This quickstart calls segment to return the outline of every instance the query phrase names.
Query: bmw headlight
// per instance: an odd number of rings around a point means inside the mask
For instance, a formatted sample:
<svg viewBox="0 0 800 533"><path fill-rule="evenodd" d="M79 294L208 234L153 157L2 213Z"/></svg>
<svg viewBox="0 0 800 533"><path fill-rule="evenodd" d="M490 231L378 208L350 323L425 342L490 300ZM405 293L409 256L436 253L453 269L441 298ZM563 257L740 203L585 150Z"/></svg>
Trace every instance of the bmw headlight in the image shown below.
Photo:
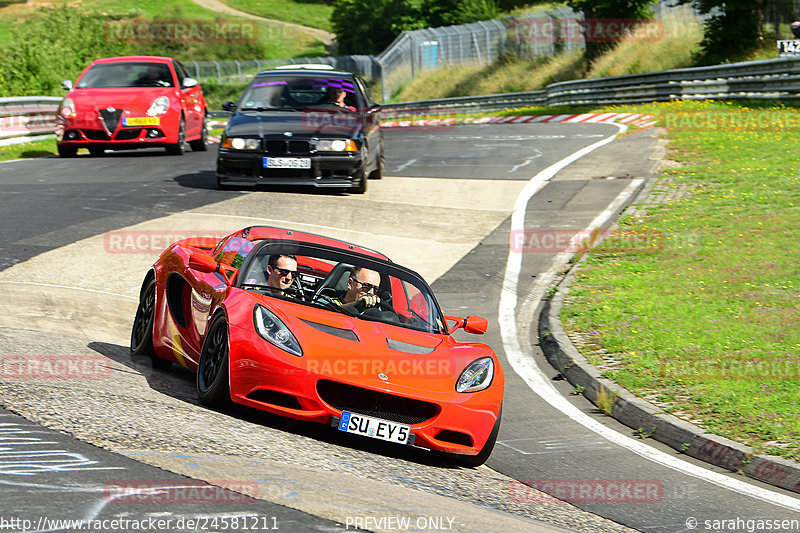
<svg viewBox="0 0 800 533"><path fill-rule="evenodd" d="M254 323L256 330L260 336L272 344L298 357L302 357L302 350L297 340L285 324L273 313L266 308L260 305L256 305L254 309Z"/></svg>
<svg viewBox="0 0 800 533"><path fill-rule="evenodd" d="M317 140L316 147L317 151L346 152L354 152L359 150L354 140L350 139L336 139L334 140Z"/></svg>
<svg viewBox="0 0 800 533"><path fill-rule="evenodd" d="M147 112L147 116L157 116L166 113L169 107L169 101L168 97L164 96L160 96L153 101Z"/></svg>
<svg viewBox="0 0 800 533"><path fill-rule="evenodd" d="M474 392L486 389L491 383L494 371L493 365L493 361L491 357L484 357L473 362L462 372L456 384L456 391L461 393Z"/></svg>
<svg viewBox="0 0 800 533"><path fill-rule="evenodd" d="M222 146L223 148L239 150L258 150L260 147L260 140L253 138L225 137L222 138Z"/></svg>

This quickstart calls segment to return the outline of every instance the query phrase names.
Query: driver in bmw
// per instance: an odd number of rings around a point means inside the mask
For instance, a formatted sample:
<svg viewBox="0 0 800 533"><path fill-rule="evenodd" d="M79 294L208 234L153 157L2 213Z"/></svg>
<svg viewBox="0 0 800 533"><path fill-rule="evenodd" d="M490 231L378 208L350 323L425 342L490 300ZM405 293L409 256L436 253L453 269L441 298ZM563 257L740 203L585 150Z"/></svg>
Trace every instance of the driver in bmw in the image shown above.
<svg viewBox="0 0 800 533"><path fill-rule="evenodd" d="M380 303L380 299L376 294L380 285L380 274L376 271L365 268L357 267L353 270L347 284L347 292L342 296L341 301L334 301L345 309L353 308L361 304L367 308L371 308Z"/></svg>

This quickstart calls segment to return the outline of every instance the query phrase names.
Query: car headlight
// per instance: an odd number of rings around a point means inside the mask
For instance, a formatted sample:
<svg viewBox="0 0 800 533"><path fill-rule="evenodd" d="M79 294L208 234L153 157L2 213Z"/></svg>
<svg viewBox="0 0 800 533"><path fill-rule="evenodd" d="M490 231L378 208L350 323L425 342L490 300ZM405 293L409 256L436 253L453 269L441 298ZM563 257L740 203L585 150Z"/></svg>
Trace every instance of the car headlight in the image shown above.
<svg viewBox="0 0 800 533"><path fill-rule="evenodd" d="M493 361L491 357L484 357L473 362L462 372L456 384L456 391L461 393L474 392L486 389L491 383L493 377L494 369Z"/></svg>
<svg viewBox="0 0 800 533"><path fill-rule="evenodd" d="M256 305L254 311L254 323L256 330L260 336L272 344L298 357L302 357L303 353L298 341L285 324L273 313L266 308L260 305Z"/></svg>
<svg viewBox="0 0 800 533"><path fill-rule="evenodd" d="M66 118L72 118L76 117L76 110L74 102L71 98L64 98L57 113Z"/></svg>
<svg viewBox="0 0 800 533"><path fill-rule="evenodd" d="M333 140L321 140L317 141L316 146L317 151L351 152L358 151L358 148L354 140L350 139L346 140L342 139L337 139Z"/></svg>
<svg viewBox="0 0 800 533"><path fill-rule="evenodd" d="M222 142L222 148L241 150L258 150L260 147L260 140L252 138L223 137Z"/></svg>
<svg viewBox="0 0 800 533"><path fill-rule="evenodd" d="M153 101L147 112L147 116L154 116L161 115L167 112L169 105L169 101L168 97L164 96L160 96Z"/></svg>

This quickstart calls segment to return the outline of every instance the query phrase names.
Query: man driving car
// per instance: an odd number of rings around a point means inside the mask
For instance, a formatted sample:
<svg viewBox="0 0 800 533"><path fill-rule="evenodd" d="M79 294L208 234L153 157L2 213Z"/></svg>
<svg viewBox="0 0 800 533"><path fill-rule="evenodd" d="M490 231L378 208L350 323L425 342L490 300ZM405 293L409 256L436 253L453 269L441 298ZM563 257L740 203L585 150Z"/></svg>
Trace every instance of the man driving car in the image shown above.
<svg viewBox="0 0 800 533"><path fill-rule="evenodd" d="M361 304L367 308L373 307L379 303L381 299L376 295L381 281L380 274L376 271L365 268L356 267L352 272L347 282L347 292L342 296L341 301L334 301L339 304L342 308L347 309L353 308Z"/></svg>

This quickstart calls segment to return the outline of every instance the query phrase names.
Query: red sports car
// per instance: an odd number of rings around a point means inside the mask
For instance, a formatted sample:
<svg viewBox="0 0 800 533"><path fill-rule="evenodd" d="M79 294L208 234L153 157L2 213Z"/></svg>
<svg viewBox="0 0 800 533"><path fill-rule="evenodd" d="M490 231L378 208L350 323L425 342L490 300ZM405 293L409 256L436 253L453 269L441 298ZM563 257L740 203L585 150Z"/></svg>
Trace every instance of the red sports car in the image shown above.
<svg viewBox="0 0 800 533"><path fill-rule="evenodd" d="M197 372L196 385L201 402L217 408L233 402L291 418L327 424L341 431L405 445L419 446L444 453L461 464L480 465L491 455L499 429L505 379L496 354L486 344L457 342L451 335L458 328L477 334L486 332L487 320L472 316L464 318L443 315L427 283L417 274L375 251L327 237L270 227L248 227L213 243L201 238L182 239L167 248L144 278L131 337L132 356L150 355L155 366L165 368L175 363Z"/></svg>
<svg viewBox="0 0 800 533"><path fill-rule="evenodd" d="M207 151L208 121L206 103L200 86L181 63L171 58L151 56L129 56L96 60L88 66L78 78L74 88L71 81L62 82L62 86L69 91L58 109L56 131L59 156L74 157L79 148L87 148L92 155L100 155L107 149L115 150L154 147L165 147L168 153L178 155L184 154L186 140L194 151Z"/></svg>

